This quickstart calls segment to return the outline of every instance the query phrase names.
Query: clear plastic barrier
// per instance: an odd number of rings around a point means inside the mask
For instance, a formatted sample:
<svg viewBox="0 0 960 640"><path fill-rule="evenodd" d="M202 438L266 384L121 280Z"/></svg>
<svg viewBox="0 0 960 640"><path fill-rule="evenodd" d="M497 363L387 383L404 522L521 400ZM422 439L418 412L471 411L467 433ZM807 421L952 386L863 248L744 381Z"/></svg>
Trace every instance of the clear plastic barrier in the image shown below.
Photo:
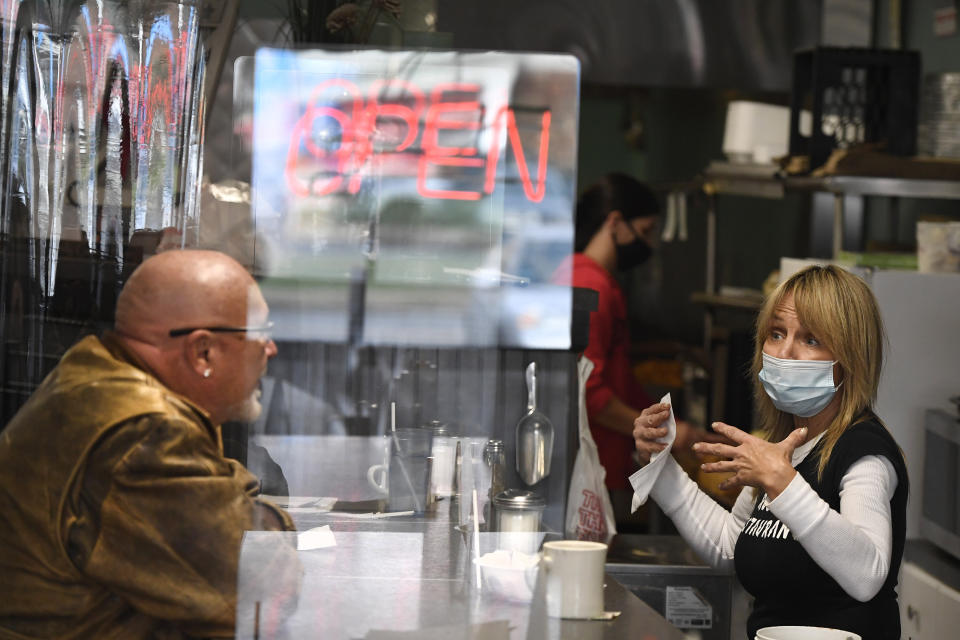
<svg viewBox="0 0 960 640"><path fill-rule="evenodd" d="M266 279L263 284L282 338L374 344L409 344L443 346L505 346L558 349L569 348L571 304L569 282L554 282L553 272L572 251L579 78L579 63L570 55L353 50L259 50L255 64L252 205Z"/></svg>
<svg viewBox="0 0 960 640"><path fill-rule="evenodd" d="M188 1L143 0L131 3L117 0L0 1L0 346L0 425L6 423L56 363L58 356L82 336L111 326L116 297L124 281L144 257L163 249L197 245L200 226L200 198L202 171L205 58L199 30L199 3Z"/></svg>
<svg viewBox="0 0 960 640"><path fill-rule="evenodd" d="M494 533L459 534L443 526L422 528L418 531L403 531L403 523L362 531L342 531L334 524L335 546L296 553L295 559L282 551L291 547L290 533L247 532L240 558L237 638L352 638L403 637L404 633L420 632L412 637L457 637L528 638L528 627L559 627L559 620L549 621L545 615L544 592L539 570L540 558L537 554L511 557L509 552L497 551L498 536ZM289 577L300 571L300 585ZM530 534L542 540L544 534Z"/></svg>

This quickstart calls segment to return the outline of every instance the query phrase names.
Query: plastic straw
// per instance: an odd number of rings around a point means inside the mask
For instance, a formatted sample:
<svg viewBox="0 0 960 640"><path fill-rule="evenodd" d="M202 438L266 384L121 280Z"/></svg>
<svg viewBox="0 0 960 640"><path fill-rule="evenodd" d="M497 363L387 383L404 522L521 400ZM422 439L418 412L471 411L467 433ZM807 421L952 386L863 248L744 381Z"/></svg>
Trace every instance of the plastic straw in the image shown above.
<svg viewBox="0 0 960 640"><path fill-rule="evenodd" d="M475 562L477 587L481 589L481 569L479 563L480 552L479 547L479 515L477 491L475 487L472 492L473 526L474 542L473 546Z"/></svg>

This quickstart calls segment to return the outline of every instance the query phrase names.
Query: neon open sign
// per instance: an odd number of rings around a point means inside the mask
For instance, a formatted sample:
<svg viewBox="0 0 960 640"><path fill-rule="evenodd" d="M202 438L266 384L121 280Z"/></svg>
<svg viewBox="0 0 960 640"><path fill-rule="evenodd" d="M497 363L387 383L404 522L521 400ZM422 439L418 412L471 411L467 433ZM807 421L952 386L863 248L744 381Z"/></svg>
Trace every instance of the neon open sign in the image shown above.
<svg viewBox="0 0 960 640"><path fill-rule="evenodd" d="M385 79L372 82L366 94L351 80L336 78L319 83L312 91L303 112L292 129L284 170L287 186L297 196L322 196L335 193L358 193L369 174L396 160L406 163L416 162L416 190L424 198L476 200L494 192L498 164L503 154L512 152L525 196L532 202L542 202L545 193L552 117L550 108L541 110L535 138L524 147L514 107L504 104L491 108L483 102L481 86L473 83L439 83L425 91L412 82L400 79ZM472 189L439 188L431 178L437 172L452 169L476 178ZM465 133L473 132L468 141L463 138Z"/></svg>

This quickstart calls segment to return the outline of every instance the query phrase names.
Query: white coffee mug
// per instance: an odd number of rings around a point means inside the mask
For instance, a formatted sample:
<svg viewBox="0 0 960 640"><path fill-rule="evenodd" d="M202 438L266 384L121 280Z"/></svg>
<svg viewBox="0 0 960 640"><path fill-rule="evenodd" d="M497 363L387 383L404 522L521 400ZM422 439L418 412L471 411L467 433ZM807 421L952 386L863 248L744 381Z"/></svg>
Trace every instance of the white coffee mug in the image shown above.
<svg viewBox="0 0 960 640"><path fill-rule="evenodd" d="M603 586L607 545L598 542L567 540L544 542L542 565L546 582L547 614L552 617L585 619L603 615Z"/></svg>
<svg viewBox="0 0 960 640"><path fill-rule="evenodd" d="M861 640L861 636L852 632L829 628L802 626L777 626L761 628L757 632L755 638L759 640Z"/></svg>
<svg viewBox="0 0 960 640"><path fill-rule="evenodd" d="M371 487L383 493L387 493L388 489L388 466L383 464L375 464L368 468L367 473L367 480Z"/></svg>

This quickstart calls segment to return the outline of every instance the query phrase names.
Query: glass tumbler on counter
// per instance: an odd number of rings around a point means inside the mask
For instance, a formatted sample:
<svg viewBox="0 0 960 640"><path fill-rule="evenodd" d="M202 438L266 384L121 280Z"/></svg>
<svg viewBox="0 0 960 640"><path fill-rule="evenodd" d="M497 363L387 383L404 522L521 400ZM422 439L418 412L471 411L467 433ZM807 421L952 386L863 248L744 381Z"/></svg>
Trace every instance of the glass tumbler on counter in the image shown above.
<svg viewBox="0 0 960 640"><path fill-rule="evenodd" d="M426 510L429 493L431 462L432 430L419 428L400 428L391 433L391 451L388 474L388 507L390 511L413 511L421 514Z"/></svg>
<svg viewBox="0 0 960 640"><path fill-rule="evenodd" d="M541 518L546 505L544 498L535 492L515 489L509 489L496 495L493 500L496 513L496 529L498 533L498 548L530 554L537 553L543 535L540 531Z"/></svg>

